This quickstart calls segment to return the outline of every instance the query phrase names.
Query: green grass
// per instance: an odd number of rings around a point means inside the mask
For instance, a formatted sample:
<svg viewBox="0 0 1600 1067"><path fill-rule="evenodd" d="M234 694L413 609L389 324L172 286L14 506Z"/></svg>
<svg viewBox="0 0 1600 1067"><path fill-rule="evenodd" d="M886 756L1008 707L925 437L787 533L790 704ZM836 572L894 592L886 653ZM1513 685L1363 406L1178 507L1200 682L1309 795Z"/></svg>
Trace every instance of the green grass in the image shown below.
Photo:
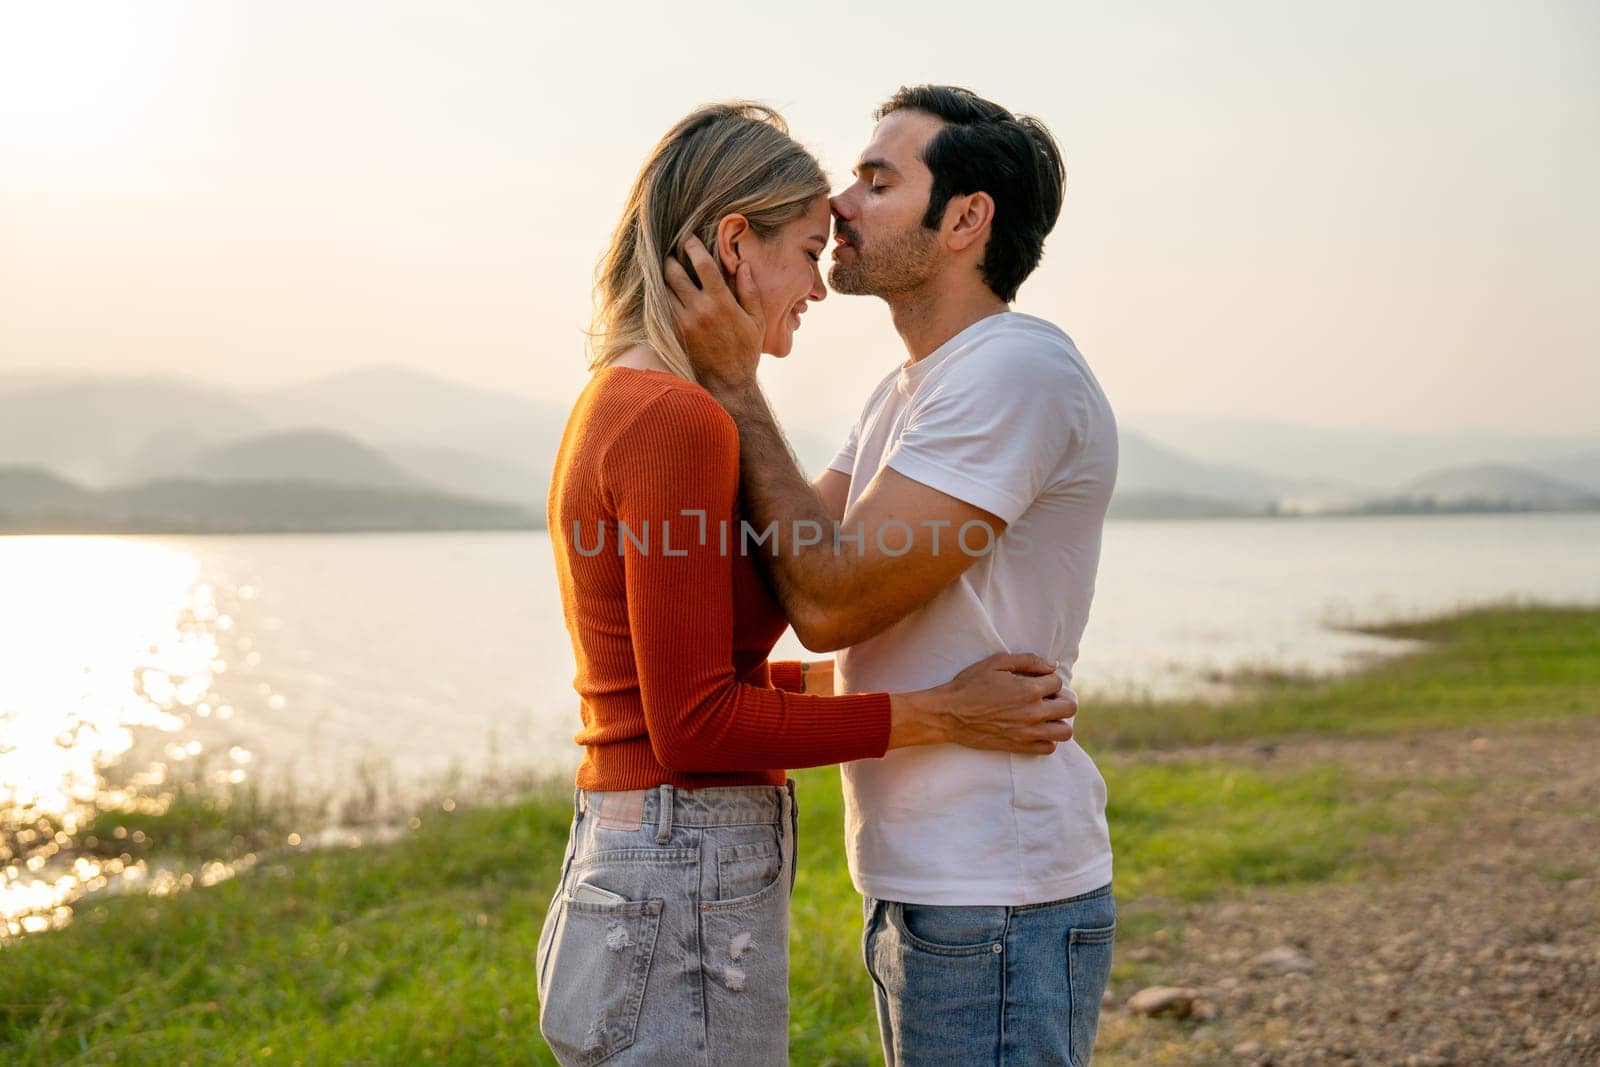
<svg viewBox="0 0 1600 1067"><path fill-rule="evenodd" d="M1395 832L1399 819L1388 800L1405 786L1400 782L1353 783L1335 766L1304 767L1269 775L1210 760L1163 765L1113 764L1103 769L1109 786L1108 819L1116 833L1119 893L1133 899L1154 895L1194 900L1210 898L1228 887L1325 880L1351 875L1362 846L1376 834ZM1314 837L1305 832L1311 825L1319 829Z"/></svg>
<svg viewBox="0 0 1600 1067"><path fill-rule="evenodd" d="M568 830L571 789L554 789L512 804L423 810L404 839L387 845L263 855L256 867L231 880L167 897L96 897L82 903L69 927L0 947L0 1063L339 1064L549 1062L538 1037L533 968L537 937ZM1600 712L1600 612L1541 610L1481 612L1392 631L1440 642L1426 651L1357 678L1307 685L1277 681L1224 707L1178 705L1085 706L1080 715L1096 717L1091 746L1108 781L1124 946L1154 934L1159 919L1146 900L1211 898L1237 887L1321 882L1381 872L1386 861L1382 842L1403 836L1409 821L1439 817L1472 783L1351 779L1331 764L1261 769L1210 758L1151 760L1141 749L1309 732L1382 734ZM859 959L860 904L844 870L838 773L825 769L799 773L802 853L795 897L791 1021L793 1062L820 1065L878 1063L876 1028ZM198 848L227 859L282 833L271 807L185 796L161 815L103 815L96 835L125 844L136 827L150 850Z"/></svg>
<svg viewBox="0 0 1600 1067"><path fill-rule="evenodd" d="M1386 662L1367 672L1318 682L1260 676L1241 680L1241 692L1229 702L1096 702L1087 697L1079 719L1086 741L1095 751L1175 748L1215 742L1262 739L1310 733L1375 736L1514 721L1545 720L1600 713L1600 611L1577 609L1543 608L1496 608L1411 624L1363 627L1363 632L1428 641L1431 645L1416 654Z"/></svg>

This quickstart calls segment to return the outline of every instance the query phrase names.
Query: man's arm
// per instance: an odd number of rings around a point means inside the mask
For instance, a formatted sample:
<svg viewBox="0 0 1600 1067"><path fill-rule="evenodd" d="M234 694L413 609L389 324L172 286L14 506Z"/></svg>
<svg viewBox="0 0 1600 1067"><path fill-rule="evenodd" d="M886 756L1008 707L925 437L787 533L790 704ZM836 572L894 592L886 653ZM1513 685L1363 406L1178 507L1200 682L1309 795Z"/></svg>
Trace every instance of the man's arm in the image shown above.
<svg viewBox="0 0 1600 1067"><path fill-rule="evenodd" d="M833 520L841 520L844 514L852 478L838 470L829 468L810 484L821 500L825 511Z"/></svg>
<svg viewBox="0 0 1600 1067"><path fill-rule="evenodd" d="M757 382L702 381L733 417L741 436L741 489L746 515L758 534L773 529L773 541L758 549L769 564L776 592L802 644L815 651L830 651L866 640L928 602L996 543L1007 525L993 514L926 486L891 469L880 472L836 527L836 513L797 467ZM836 471L838 481L848 487L849 479Z"/></svg>
<svg viewBox="0 0 1600 1067"><path fill-rule="evenodd" d="M743 305L735 302L703 247L691 239L686 249L706 287L698 289L674 259L664 265L677 302L678 322L703 384L733 417L740 434L741 488L747 518L760 536L771 529L773 540L765 543L775 590L802 644L815 651L831 651L873 637L930 600L997 543L1007 524L993 514L886 468L879 473L835 529L851 480L839 472L827 471L813 487L798 467L754 375L760 340L760 300L743 270L737 280Z"/></svg>

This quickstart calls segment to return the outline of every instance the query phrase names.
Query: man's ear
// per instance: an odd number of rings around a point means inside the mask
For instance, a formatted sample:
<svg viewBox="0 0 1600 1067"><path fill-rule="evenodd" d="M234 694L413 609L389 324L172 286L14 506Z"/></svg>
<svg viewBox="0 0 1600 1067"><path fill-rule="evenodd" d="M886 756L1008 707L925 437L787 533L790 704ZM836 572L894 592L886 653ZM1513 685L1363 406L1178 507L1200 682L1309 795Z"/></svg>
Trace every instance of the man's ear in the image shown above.
<svg viewBox="0 0 1600 1067"><path fill-rule="evenodd" d="M723 217L718 224L716 232L716 255L725 273L731 276L735 274L741 261L741 248L750 239L751 231L747 218L741 214L733 213Z"/></svg>
<svg viewBox="0 0 1600 1067"><path fill-rule="evenodd" d="M953 251L962 251L987 240L994 215L994 202L989 194L981 191L964 197L954 197L947 206L945 220L946 244Z"/></svg>

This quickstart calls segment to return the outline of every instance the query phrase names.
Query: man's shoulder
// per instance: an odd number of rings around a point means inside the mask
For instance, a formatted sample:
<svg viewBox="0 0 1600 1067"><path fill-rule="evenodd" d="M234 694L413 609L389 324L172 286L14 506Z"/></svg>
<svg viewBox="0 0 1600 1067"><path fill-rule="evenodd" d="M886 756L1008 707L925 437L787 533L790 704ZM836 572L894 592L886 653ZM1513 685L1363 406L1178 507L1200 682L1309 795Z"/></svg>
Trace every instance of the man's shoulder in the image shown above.
<svg viewBox="0 0 1600 1067"><path fill-rule="evenodd" d="M898 366L883 377L874 387L867 397L862 409L862 417L867 418L884 406L895 393L895 388L902 370Z"/></svg>
<svg viewBox="0 0 1600 1067"><path fill-rule="evenodd" d="M1094 381L1086 361L1069 335L1049 321L1019 312L1008 312L996 317L995 321L939 368L937 376L972 385L991 382L1011 389L1018 386L1045 389L1068 386L1076 382Z"/></svg>

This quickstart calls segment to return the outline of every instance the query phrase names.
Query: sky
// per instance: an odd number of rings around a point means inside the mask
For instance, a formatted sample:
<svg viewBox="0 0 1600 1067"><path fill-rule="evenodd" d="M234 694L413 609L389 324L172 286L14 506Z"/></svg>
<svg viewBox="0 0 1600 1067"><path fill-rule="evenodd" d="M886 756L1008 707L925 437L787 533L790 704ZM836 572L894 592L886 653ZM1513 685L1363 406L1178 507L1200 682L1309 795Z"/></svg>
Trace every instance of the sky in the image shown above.
<svg viewBox="0 0 1600 1067"><path fill-rule="evenodd" d="M1061 143L1069 175L1062 219L1014 307L1055 321L1077 340L1118 411L1258 418L1319 426L1578 433L1596 430L1600 370L1600 8L1591 3L1042 3L575 5L361 2L37 4L0 0L0 371L182 376L231 387L275 385L380 363L399 364L566 407L583 384L592 274L639 164L664 131L700 102L747 97L777 106L841 187L871 131L873 108L903 83L957 83L1046 122ZM829 434L849 425L872 386L905 357L880 300L834 295L808 314L792 355L762 372L784 421Z"/></svg>

